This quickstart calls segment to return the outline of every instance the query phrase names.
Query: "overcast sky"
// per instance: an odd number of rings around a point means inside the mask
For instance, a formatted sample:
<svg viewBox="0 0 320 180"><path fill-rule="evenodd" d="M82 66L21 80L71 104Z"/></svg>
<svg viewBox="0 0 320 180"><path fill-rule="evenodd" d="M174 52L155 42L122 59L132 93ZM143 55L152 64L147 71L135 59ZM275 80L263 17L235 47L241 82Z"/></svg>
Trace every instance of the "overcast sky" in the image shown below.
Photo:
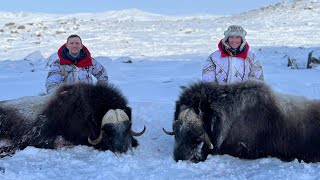
<svg viewBox="0 0 320 180"><path fill-rule="evenodd" d="M284 0L0 0L0 11L15 11L13 12L22 11L34 12L57 13L68 13L91 12L100 12L112 10L117 10L135 8L148 12L171 15L201 14L218 14L225 15L243 12L271 4L281 2Z"/></svg>

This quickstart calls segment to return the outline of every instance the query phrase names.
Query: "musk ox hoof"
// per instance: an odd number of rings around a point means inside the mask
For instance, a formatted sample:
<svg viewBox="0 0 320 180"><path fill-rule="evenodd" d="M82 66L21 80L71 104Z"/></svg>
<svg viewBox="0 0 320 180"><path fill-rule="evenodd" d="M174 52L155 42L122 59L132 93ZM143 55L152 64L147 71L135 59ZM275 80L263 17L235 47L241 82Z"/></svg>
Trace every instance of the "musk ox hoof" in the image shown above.
<svg viewBox="0 0 320 180"><path fill-rule="evenodd" d="M0 158L2 158L6 156L12 156L15 152L17 149L13 146L3 146L1 147L0 148Z"/></svg>

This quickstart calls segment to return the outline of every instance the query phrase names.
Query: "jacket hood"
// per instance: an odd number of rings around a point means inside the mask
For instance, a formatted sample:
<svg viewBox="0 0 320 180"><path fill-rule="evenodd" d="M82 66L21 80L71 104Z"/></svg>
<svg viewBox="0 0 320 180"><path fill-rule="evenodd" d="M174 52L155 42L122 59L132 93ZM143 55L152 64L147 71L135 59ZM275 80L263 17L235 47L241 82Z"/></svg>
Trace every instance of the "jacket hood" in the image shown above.
<svg viewBox="0 0 320 180"><path fill-rule="evenodd" d="M84 67L91 66L93 65L92 60L91 54L87 48L83 45L82 52L83 50L83 55L76 61L70 58L69 59L67 55L66 57L66 53L69 53L69 51L66 47L66 44L65 44L61 46L58 51L58 55L60 62L61 65L69 65L73 64L78 67L82 68Z"/></svg>
<svg viewBox="0 0 320 180"><path fill-rule="evenodd" d="M224 45L223 39L219 42L218 47L221 53L221 56L224 57L230 56L235 57L243 58L245 60L247 58L250 47L248 43L246 41L246 43L242 50L238 54L234 55L231 53L227 46Z"/></svg>

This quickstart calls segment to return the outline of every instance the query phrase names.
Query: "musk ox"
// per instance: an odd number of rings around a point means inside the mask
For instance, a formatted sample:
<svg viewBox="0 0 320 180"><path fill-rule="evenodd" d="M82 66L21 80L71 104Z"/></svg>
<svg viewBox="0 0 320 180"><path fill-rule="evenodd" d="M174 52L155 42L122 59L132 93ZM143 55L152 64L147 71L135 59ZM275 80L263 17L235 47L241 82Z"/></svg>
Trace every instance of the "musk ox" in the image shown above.
<svg viewBox="0 0 320 180"><path fill-rule="evenodd" d="M142 132L136 133L131 130L132 122L131 109L128 105L127 100L117 88L113 84L103 85L77 84L71 85L62 85L55 93L43 96L24 97L19 99L3 101L0 102L0 138L10 140L11 146L2 148L3 153L13 152L18 149L23 149L27 146L34 146L40 148L55 148L57 139L61 136L65 142L69 142L75 145L88 145L100 150L108 150L118 153L123 153L132 147L136 147L139 143L132 137L142 135L145 130L145 126Z"/></svg>
<svg viewBox="0 0 320 180"><path fill-rule="evenodd" d="M184 89L176 103L173 126L173 131L169 132L163 129L167 134L175 136L174 155L174 160L185 160L193 162L197 162L206 160L208 154L228 154L235 157L249 159L253 159L267 157L276 157L284 161L291 161L295 159L306 162L320 162L320 100L310 100L303 97L282 94L273 92L267 85L262 82L254 81L248 81L235 84L227 85L219 85L210 83L202 82L195 83Z"/></svg>

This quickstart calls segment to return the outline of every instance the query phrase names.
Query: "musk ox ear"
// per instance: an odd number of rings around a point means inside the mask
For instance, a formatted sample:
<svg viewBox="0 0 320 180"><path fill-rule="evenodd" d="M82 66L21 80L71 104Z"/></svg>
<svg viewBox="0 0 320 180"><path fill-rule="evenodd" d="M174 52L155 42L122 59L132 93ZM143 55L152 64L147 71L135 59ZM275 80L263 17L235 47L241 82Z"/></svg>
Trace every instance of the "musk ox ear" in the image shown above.
<svg viewBox="0 0 320 180"><path fill-rule="evenodd" d="M132 119L132 111L131 107L126 107L124 110L125 114L126 113L130 120Z"/></svg>

